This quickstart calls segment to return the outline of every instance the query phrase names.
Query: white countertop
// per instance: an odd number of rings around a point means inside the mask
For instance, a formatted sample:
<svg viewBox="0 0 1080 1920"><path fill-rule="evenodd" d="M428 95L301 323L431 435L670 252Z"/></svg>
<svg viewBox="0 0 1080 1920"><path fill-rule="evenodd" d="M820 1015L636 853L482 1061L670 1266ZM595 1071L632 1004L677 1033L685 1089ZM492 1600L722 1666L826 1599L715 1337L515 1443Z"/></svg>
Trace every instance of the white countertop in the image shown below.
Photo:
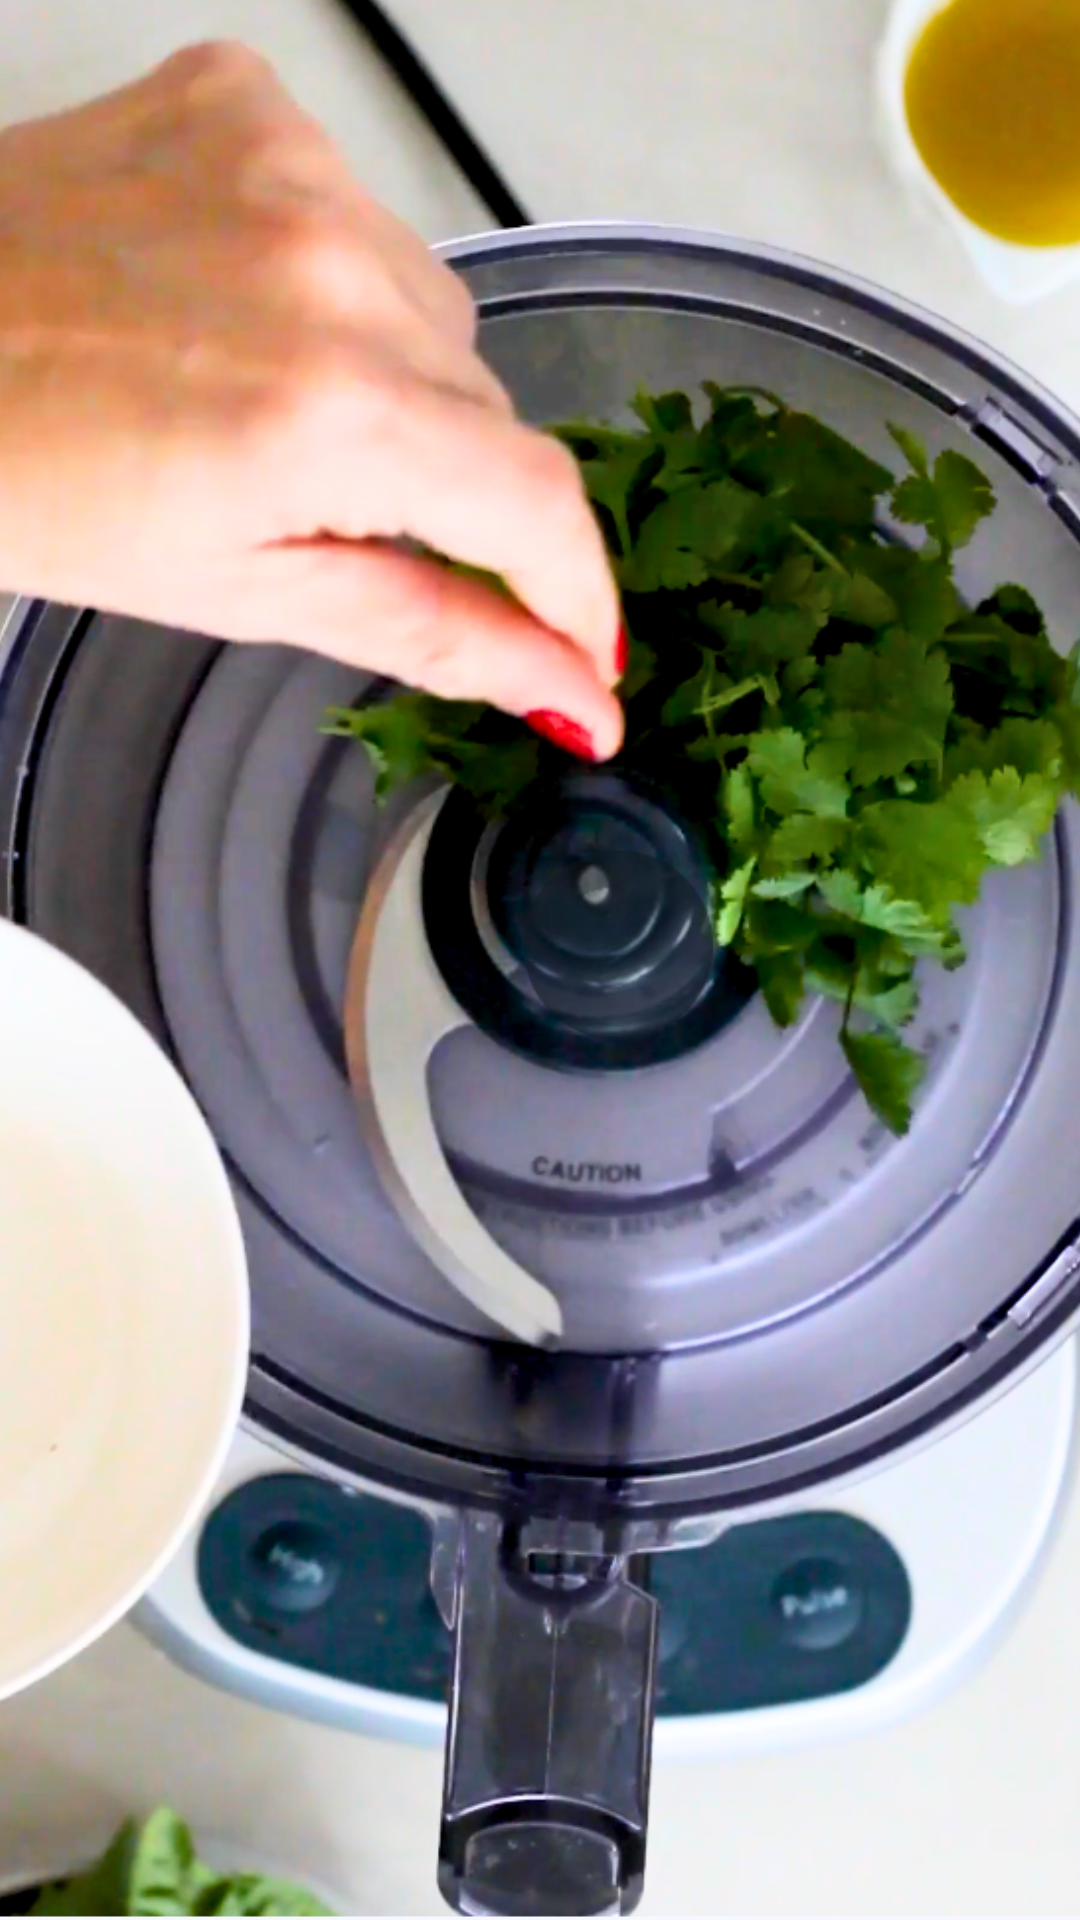
<svg viewBox="0 0 1080 1920"><path fill-rule="evenodd" d="M870 61L885 9L882 0L452 0L392 0L395 16L414 37L517 190L541 218L614 216L706 226L780 243L849 267L945 313L1009 354L1080 409L1080 290L1016 312L983 291L949 235L916 222L894 185L871 138ZM1080 1513L1075 1513L1028 1615L990 1666L958 1693L911 1725L840 1748L656 1772L646 1913L1071 1915L1080 1910L1080 1821L1070 1780L1080 1748ZM440 1768L437 1758L303 1725L216 1694L176 1671L124 1627L63 1673L0 1710L0 1872L98 1844L121 1814L160 1798L177 1805L197 1826L346 1887L358 1913L431 1914ZM432 239L488 224L372 54L328 0L1 0L0 121L48 110L120 82L185 40L223 33L245 38L274 58L298 96L328 124L370 186Z"/></svg>

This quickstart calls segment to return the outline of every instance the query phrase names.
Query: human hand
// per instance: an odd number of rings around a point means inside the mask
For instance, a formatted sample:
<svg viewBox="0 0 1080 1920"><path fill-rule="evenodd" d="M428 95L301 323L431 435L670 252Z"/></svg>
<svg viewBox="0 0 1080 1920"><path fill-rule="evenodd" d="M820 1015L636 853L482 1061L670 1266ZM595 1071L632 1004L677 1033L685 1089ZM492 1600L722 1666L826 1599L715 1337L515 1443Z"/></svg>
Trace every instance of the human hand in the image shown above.
<svg viewBox="0 0 1080 1920"><path fill-rule="evenodd" d="M598 758L620 743L617 591L571 455L523 423L474 348L474 309L464 286L410 231L367 197L324 132L294 104L260 56L229 42L185 49L139 81L85 106L0 132L0 586L237 639L301 644L450 698L480 698L521 716L542 709L580 727ZM519 605L395 543L402 537L505 578Z"/></svg>

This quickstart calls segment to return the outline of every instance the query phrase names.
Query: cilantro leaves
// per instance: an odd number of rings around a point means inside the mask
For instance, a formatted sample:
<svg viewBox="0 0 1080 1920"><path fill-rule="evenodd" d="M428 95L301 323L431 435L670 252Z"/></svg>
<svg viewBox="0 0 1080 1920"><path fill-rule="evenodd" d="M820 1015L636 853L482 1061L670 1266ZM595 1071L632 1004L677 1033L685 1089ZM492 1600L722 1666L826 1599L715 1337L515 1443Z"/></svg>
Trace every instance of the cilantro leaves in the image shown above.
<svg viewBox="0 0 1080 1920"><path fill-rule="evenodd" d="M915 435L894 426L889 430L914 471L894 488L890 500L894 516L903 523L924 527L944 558L970 540L979 521L993 511L995 500L989 482L967 458L950 449L938 456L931 471L924 446Z"/></svg>
<svg viewBox="0 0 1080 1920"><path fill-rule="evenodd" d="M633 430L576 422L554 430L577 456L621 586L631 651L621 690L626 712L626 756L697 827L712 865L715 938L755 967L767 1008L781 1027L796 1019L808 990L842 1005L841 1048L874 1114L896 1134L906 1131L924 1063L900 1036L918 1006L918 966L963 962L954 910L976 901L985 872L1036 858L1064 793L1080 790L1079 658L1056 652L1031 592L1007 583L974 608L963 606L952 577L953 557L995 507L991 485L966 456L949 449L932 460L914 433L889 428L909 471L898 479L822 423L764 392L707 385L703 419L684 393L635 396ZM362 739L376 767L378 794L424 774L464 784L493 815L506 808L555 756L517 724L487 709L404 693L389 701L328 716L329 730Z"/></svg>
<svg viewBox="0 0 1080 1920"><path fill-rule="evenodd" d="M503 810L538 777L541 751L537 738L478 703L450 703L425 694L401 693L391 700L353 708L331 708L322 729L329 734L362 740L374 768L376 800L383 801L395 788L417 778L436 775L464 787L495 813Z"/></svg>
<svg viewBox="0 0 1080 1920"><path fill-rule="evenodd" d="M854 785L862 788L921 765L940 765L953 699L948 662L940 648L930 651L899 625L886 627L878 642L847 644L825 665L821 682L834 710L826 723L826 737L834 742Z"/></svg>
<svg viewBox="0 0 1080 1920"><path fill-rule="evenodd" d="M903 1044L893 1032L856 1033L845 1027L841 1035L841 1044L849 1064L870 1106L894 1133L903 1134L910 1124L912 1098L925 1071L922 1057Z"/></svg>

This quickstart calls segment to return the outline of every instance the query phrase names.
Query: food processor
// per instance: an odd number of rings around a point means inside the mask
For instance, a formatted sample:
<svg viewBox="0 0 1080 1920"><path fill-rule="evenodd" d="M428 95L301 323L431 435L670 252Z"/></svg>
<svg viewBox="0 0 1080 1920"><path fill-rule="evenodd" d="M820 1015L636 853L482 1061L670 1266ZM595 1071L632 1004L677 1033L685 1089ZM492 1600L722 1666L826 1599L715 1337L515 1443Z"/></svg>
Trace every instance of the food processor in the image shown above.
<svg viewBox="0 0 1080 1920"><path fill-rule="evenodd" d="M0 685L0 799L6 911L85 963L132 1007L179 1062L227 1158L246 1239L254 1300L248 1429L321 1475L413 1507L429 1524L431 1593L453 1642L439 1885L459 1912L629 1912L641 1893L664 1567L890 1463L952 1429L1044 1361L1080 1310L1080 1132L1073 1121L1080 1056L1076 815L1066 808L1039 864L996 873L963 921L967 965L927 972L911 1038L928 1060L911 1133L897 1140L869 1114L836 1046L836 1010L815 1001L786 1033L709 941L688 960L680 926L700 935L682 825L636 786L632 767L574 775L488 824L459 793L407 790L380 809L364 752L321 731L326 708L386 698L387 686L311 654L220 643L82 609L34 604L8 620ZM582 225L482 237L443 250L478 302L481 350L530 420L623 419L633 390L745 383L774 390L890 465L889 422L972 456L993 481L999 510L957 561L960 589L974 599L1001 579L1030 583L1059 645L1072 643L1080 594L1080 436L1063 409L991 353L891 296L794 257L699 233Z"/></svg>
<svg viewBox="0 0 1080 1920"><path fill-rule="evenodd" d="M938 1441L844 1484L808 1488L763 1515L736 1516L705 1546L655 1557L649 1585L660 1606L654 1752L660 1764L739 1758L875 1732L929 1705L972 1674L1000 1642L1033 1592L1069 1501L1077 1428L1077 1342L1072 1338L1018 1387ZM135 1612L134 1623L173 1661L205 1682L271 1709L369 1737L440 1749L445 1744L451 1636L437 1610L430 1584L431 1530L440 1517L299 1463L251 1433L240 1432L203 1516Z"/></svg>

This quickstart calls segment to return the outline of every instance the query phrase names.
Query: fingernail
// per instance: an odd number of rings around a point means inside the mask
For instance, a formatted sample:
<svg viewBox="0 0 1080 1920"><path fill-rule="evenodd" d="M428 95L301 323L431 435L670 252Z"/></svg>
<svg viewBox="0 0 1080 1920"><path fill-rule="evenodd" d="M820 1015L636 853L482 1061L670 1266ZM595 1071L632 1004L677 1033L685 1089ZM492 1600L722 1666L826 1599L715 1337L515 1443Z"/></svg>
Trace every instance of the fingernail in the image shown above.
<svg viewBox="0 0 1080 1920"><path fill-rule="evenodd" d="M625 626L620 625L616 644L615 661L616 674L618 679L622 678L627 668L629 653L629 640Z"/></svg>
<svg viewBox="0 0 1080 1920"><path fill-rule="evenodd" d="M588 733L579 724L560 714L544 710L529 712L525 717L526 722L532 730L559 748L582 759L596 761L597 755L594 744Z"/></svg>

